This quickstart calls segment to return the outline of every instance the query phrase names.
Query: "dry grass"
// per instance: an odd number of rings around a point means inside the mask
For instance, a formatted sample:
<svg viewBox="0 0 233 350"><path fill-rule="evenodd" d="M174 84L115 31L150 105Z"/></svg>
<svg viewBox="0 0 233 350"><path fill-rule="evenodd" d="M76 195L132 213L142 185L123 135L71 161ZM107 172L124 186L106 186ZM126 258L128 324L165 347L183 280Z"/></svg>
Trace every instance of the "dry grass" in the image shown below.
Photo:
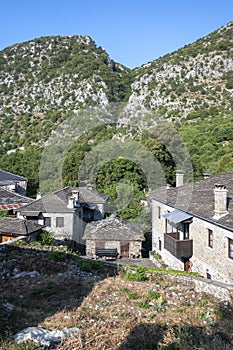
<svg viewBox="0 0 233 350"><path fill-rule="evenodd" d="M99 350L132 350L169 349L233 349L232 324L232 315L229 309L223 308L219 301L208 295L198 294L191 290L185 290L168 277L155 274L150 281L139 282L126 280L122 274L114 275L112 269L104 267L98 273L77 273L77 266L71 261L58 262L49 260L41 252L33 253L28 250L13 250L2 258L2 271L8 267L10 274L16 265L21 270L36 271L40 272L40 276L34 278L12 279L10 275L2 281L0 288L0 330L2 335L1 350L32 350L33 348L19 348L9 337L19 330L29 326L41 326L48 329L52 329L68 327L80 327L82 331L78 337L66 339L56 350L94 349ZM2 307L5 302L13 303L15 309L12 314L6 313Z"/></svg>

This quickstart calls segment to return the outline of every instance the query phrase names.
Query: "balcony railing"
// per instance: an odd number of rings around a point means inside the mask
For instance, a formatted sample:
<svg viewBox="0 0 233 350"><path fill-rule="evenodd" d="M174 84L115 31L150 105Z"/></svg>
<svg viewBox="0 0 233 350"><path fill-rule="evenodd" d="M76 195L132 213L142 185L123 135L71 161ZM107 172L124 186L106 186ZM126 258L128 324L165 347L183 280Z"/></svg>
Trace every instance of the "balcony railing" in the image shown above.
<svg viewBox="0 0 233 350"><path fill-rule="evenodd" d="M179 240L179 233L165 233L164 236L164 248L170 252L170 253L176 257L180 257L189 258L193 255L193 240L185 239L187 240Z"/></svg>

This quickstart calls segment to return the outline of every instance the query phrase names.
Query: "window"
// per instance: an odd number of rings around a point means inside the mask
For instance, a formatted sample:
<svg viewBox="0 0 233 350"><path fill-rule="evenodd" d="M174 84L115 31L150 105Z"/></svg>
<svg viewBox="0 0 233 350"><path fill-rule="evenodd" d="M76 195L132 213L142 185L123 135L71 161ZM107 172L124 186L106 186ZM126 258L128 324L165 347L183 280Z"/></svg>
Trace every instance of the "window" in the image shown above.
<svg viewBox="0 0 233 350"><path fill-rule="evenodd" d="M159 249L161 252L162 248L162 243L160 239L159 240Z"/></svg>
<svg viewBox="0 0 233 350"><path fill-rule="evenodd" d="M157 206L157 216L159 220L161 217L161 210L160 206Z"/></svg>
<svg viewBox="0 0 233 350"><path fill-rule="evenodd" d="M213 248L213 231L209 229L208 230L208 246L211 248Z"/></svg>
<svg viewBox="0 0 233 350"><path fill-rule="evenodd" d="M169 220L165 219L165 233L168 233L168 227L169 223L168 225L168 221ZM168 214L170 211L167 211Z"/></svg>
<svg viewBox="0 0 233 350"><path fill-rule="evenodd" d="M47 227L51 227L51 218L49 217L45 217L44 220L44 225Z"/></svg>
<svg viewBox="0 0 233 350"><path fill-rule="evenodd" d="M64 217L56 217L56 227L64 227Z"/></svg>
<svg viewBox="0 0 233 350"><path fill-rule="evenodd" d="M184 234L184 240L189 239L189 225L191 224L187 223L185 223L183 224Z"/></svg>
<svg viewBox="0 0 233 350"><path fill-rule="evenodd" d="M233 240L229 238L228 239L228 257L232 259L233 259Z"/></svg>

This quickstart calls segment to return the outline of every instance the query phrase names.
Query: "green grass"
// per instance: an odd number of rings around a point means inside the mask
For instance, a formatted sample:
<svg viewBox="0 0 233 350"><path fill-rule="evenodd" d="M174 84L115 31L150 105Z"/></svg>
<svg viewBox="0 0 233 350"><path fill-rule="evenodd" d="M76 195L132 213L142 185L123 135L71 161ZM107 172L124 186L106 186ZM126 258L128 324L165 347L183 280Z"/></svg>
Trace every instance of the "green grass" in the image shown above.
<svg viewBox="0 0 233 350"><path fill-rule="evenodd" d="M153 299L159 299L161 296L161 294L157 292L153 291L149 291L148 295L148 299L152 300Z"/></svg>
<svg viewBox="0 0 233 350"><path fill-rule="evenodd" d="M136 300L140 298L140 296L134 293L131 293L128 295L129 299L134 300Z"/></svg>
<svg viewBox="0 0 233 350"><path fill-rule="evenodd" d="M167 269L166 270L157 268L149 268L143 267L145 274L146 272L150 273L167 274L177 275L190 276L199 276L201 275L197 272L189 272L181 270ZM138 269L138 267L134 265L124 265L125 269Z"/></svg>
<svg viewBox="0 0 233 350"><path fill-rule="evenodd" d="M147 309L151 306L147 303L149 302L143 301L139 302L138 305L139 307L145 309Z"/></svg>

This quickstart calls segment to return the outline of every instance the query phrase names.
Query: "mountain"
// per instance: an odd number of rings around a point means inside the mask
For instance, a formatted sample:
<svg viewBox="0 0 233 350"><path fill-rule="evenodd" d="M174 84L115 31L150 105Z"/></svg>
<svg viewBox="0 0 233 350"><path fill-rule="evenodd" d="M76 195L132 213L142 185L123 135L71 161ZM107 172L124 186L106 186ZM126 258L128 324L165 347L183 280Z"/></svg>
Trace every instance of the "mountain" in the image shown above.
<svg viewBox="0 0 233 350"><path fill-rule="evenodd" d="M227 115L232 111L233 103L233 21L227 25L221 28L201 39L174 52L142 66L134 70L134 81L131 86L132 91L129 100L129 104L134 105L140 104L155 111L164 118L171 120L192 120L198 118L204 118L218 114Z"/></svg>
<svg viewBox="0 0 233 350"><path fill-rule="evenodd" d="M206 171L216 173L233 169L233 138L232 134L233 112L233 21L203 38L174 52L132 70L112 60L104 49L97 46L89 36L53 37L44 37L11 46L0 52L0 130L1 136L0 159L0 168L29 177L30 192L35 193L38 182L38 176L41 152L51 133L70 115L79 117L78 112L89 106L107 106L113 102L125 102L131 117L138 106L154 112L147 117L153 126L153 119L168 122L177 129L189 152L196 178ZM164 146L143 130L143 122L139 129L135 128L128 131L121 129L122 125L115 125L116 129L98 128L93 130L75 145L64 164L66 184L75 180L79 171L78 166L87 152L100 143L112 138L125 139L130 137L146 146L166 168L166 180L172 179L175 165Z"/></svg>
<svg viewBox="0 0 233 350"><path fill-rule="evenodd" d="M63 37L57 36L55 37L44 37L8 47L0 52L0 98L2 102L0 106L0 130L2 137L2 146L13 148L19 146L23 146L25 142L36 143L40 140L44 141L51 131L67 114L91 105L122 101L127 96L131 73L129 69L111 60L104 49L96 46L93 40L87 36L79 36Z"/></svg>

